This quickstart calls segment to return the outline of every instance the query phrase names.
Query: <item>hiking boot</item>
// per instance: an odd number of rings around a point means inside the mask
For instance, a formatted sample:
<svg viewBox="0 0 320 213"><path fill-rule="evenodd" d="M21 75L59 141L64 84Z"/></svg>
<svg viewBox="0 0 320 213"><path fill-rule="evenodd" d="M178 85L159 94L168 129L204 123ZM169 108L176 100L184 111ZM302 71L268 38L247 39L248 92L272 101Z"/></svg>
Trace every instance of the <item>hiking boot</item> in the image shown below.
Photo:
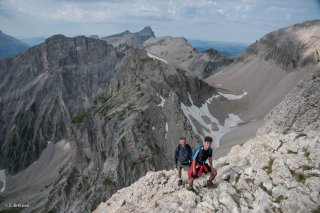
<svg viewBox="0 0 320 213"><path fill-rule="evenodd" d="M183 183L184 182L180 179L178 182L178 186L181 186Z"/></svg>
<svg viewBox="0 0 320 213"><path fill-rule="evenodd" d="M208 180L207 181L207 182L205 186L206 187L210 187L214 186L213 182Z"/></svg>
<svg viewBox="0 0 320 213"><path fill-rule="evenodd" d="M188 186L185 188L189 191L193 191L194 190L193 187Z"/></svg>

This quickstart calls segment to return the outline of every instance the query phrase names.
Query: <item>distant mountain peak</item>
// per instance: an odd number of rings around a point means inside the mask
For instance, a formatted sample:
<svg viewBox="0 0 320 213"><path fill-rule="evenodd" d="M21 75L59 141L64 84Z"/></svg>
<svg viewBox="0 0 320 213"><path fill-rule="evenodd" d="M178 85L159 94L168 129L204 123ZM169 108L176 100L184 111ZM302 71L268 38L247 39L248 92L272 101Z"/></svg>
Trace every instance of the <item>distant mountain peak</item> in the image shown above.
<svg viewBox="0 0 320 213"><path fill-rule="evenodd" d="M137 31L137 35L140 37L144 37L141 39L144 40L144 41L152 37L155 37L154 33L151 27L149 26L147 26L143 28L144 29L138 32Z"/></svg>
<svg viewBox="0 0 320 213"><path fill-rule="evenodd" d="M149 26L144 27L141 31L137 32L139 33L142 32L146 32L154 34L154 33L151 27Z"/></svg>
<svg viewBox="0 0 320 213"><path fill-rule="evenodd" d="M45 40L46 42L51 41L57 40L55 41L59 40L62 40L66 38L67 37L62 34L57 34L55 35L54 35L50 37Z"/></svg>
<svg viewBox="0 0 320 213"><path fill-rule="evenodd" d="M150 26L145 26L142 30L138 32L132 33L128 30L125 31L121 33L112 35L102 38L102 40L104 40L111 44L115 47L120 51L125 50L132 47L135 48L142 48L143 43L147 40L153 37L155 37L154 33Z"/></svg>
<svg viewBox="0 0 320 213"><path fill-rule="evenodd" d="M28 47L29 46L25 44L19 40L11 36L4 33L0 30L0 58L3 58L12 56L27 49Z"/></svg>
<svg viewBox="0 0 320 213"><path fill-rule="evenodd" d="M152 28L150 26L146 26L146 28L145 26L143 30L151 30L152 32Z"/></svg>

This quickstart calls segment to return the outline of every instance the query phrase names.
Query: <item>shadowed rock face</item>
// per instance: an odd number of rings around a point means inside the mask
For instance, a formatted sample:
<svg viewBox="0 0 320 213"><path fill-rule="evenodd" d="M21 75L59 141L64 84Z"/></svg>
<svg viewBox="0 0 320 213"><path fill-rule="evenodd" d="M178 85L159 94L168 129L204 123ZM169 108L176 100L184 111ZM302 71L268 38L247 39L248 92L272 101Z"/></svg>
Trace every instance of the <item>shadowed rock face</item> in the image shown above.
<svg viewBox="0 0 320 213"><path fill-rule="evenodd" d="M57 35L50 38L43 44L31 48L26 52L15 57L7 59L0 62L0 70L2 78L0 86L0 97L1 121L0 133L1 149L0 164L1 168L7 168L10 173L16 173L36 160L41 152L46 146L48 141L57 141L71 136L70 127L71 119L79 113L90 106L98 96L105 92L108 87L111 75L116 65L121 60L121 55L116 52L112 47L105 42L84 37L67 38L61 35Z"/></svg>
<svg viewBox="0 0 320 213"><path fill-rule="evenodd" d="M82 37L68 38L61 35L55 35L42 44L29 49L26 53L0 62L1 81L0 103L1 115L0 119L1 169L8 169L9 175L21 172L37 159L42 151L47 145L64 139L70 143L70 160L59 171L59 177L46 185L46 189L50 189L48 200L38 211L55 210L59 212L87 212L94 209L103 200L110 196L117 189L132 183L148 171L169 168L178 137L185 136L188 142L194 146L200 144L200 139L194 134L188 121L181 110L181 104L190 105L188 92L195 105L200 106L210 97L216 94L216 90L197 78L193 74L149 57L145 51L131 49L124 53L119 52L105 41ZM12 190L3 196L1 200L9 202L17 191ZM7 176L8 184L11 176ZM32 199L32 193L27 195Z"/></svg>

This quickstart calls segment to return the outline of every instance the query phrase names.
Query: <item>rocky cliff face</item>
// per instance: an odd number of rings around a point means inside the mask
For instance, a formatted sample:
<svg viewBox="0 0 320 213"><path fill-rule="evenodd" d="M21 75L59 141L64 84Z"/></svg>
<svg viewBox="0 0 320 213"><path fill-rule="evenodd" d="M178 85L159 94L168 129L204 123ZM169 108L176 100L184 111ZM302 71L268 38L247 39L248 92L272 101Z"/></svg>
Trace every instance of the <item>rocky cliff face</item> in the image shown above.
<svg viewBox="0 0 320 213"><path fill-rule="evenodd" d="M101 95L105 93L111 80L111 75L114 71L116 65L123 57L115 51L112 46L105 42L84 37L68 38L58 34L49 39L44 43L34 47L16 57L0 61L0 71L2 78L0 86L0 107L1 111L0 144L1 149L0 162L0 167L8 169L9 174L17 173L35 161L48 143L58 141L64 138L69 138L72 134L70 127L73 118L79 113L86 109Z"/></svg>
<svg viewBox="0 0 320 213"><path fill-rule="evenodd" d="M225 56L224 54L214 49L209 49L201 53L199 53L190 59L180 65L185 69L191 70L193 72L200 78L203 79L207 78L220 71L224 68L226 67L234 61L234 58Z"/></svg>
<svg viewBox="0 0 320 213"><path fill-rule="evenodd" d="M151 172L129 187L120 190L104 203L100 204L94 212L132 212L136 211L143 212L306 212L319 211L320 195L320 142L320 127L319 123L320 107L319 103L320 99L320 75L319 66L312 77L297 86L266 118L266 125L262 127L256 137L241 145L235 146L227 156L219 159L215 163L218 170L218 175L215 180L214 186L210 188L203 188L204 177L195 182L195 192L188 191L183 187L178 187L174 171L167 171Z"/></svg>
<svg viewBox="0 0 320 213"><path fill-rule="evenodd" d="M61 35L55 35L42 44L29 49L26 53L0 62L2 80L0 84L1 131L1 169L7 169L8 173L6 190L0 194L1 203L22 202L16 195L20 192L24 194L23 202L29 202L32 208L25 208L25 212L37 211L72 212L87 212L93 210L104 199L111 196L117 189L130 184L149 171L169 168L172 164L171 160L178 137L185 136L191 145L196 146L200 141L199 136L193 133L189 121L184 115L181 108L182 103L186 106L194 105L199 107L208 99L217 94L215 89L197 78L192 73L174 67L156 58L151 58L145 50L131 49L122 53L105 41L82 37L68 38ZM64 154L65 158L50 166L57 176L42 180L43 188L37 187L38 192L30 190L34 183L22 181L19 177L26 177L29 171L44 172L42 158L38 159L40 153L52 143L56 143L63 140L69 151ZM40 204L35 197L41 192L45 192ZM13 180L17 180L22 185L16 188Z"/></svg>

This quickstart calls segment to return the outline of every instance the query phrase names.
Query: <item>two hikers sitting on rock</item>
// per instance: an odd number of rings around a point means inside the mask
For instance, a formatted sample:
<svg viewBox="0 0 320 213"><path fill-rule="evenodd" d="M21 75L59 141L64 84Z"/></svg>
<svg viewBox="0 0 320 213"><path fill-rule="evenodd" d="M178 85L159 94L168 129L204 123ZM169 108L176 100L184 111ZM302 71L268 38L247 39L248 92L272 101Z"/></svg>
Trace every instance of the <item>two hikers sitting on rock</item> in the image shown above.
<svg viewBox="0 0 320 213"><path fill-rule="evenodd" d="M181 172L182 168L187 171L188 171L189 185L187 188L189 190L193 190L193 181L197 178L201 177L203 173L210 173L210 176L208 180L206 185L208 186L212 185L212 180L217 176L217 171L213 168L212 163L212 150L211 145L213 141L212 137L206 136L204 139L204 145L198 147L193 153L191 148L186 142L186 138L180 138L178 146L175 151L175 158L176 168L179 170L177 175L179 179L178 185L182 185ZM205 162L208 160L209 161L209 165ZM192 152L192 157L190 156ZM191 161L191 166L190 164Z"/></svg>
<svg viewBox="0 0 320 213"><path fill-rule="evenodd" d="M212 150L211 145L213 141L212 137L206 136L204 139L204 145L200 146L193 152L192 161L189 172L188 173L189 181L189 185L188 190L192 190L193 188L193 182L196 178L201 177L203 173L208 174L206 173L210 173L210 176L207 182L207 186L213 185L212 184L212 182L216 175L217 175L217 171L213 168L212 163ZM205 162L208 160L209 161L209 165Z"/></svg>
<svg viewBox="0 0 320 213"><path fill-rule="evenodd" d="M179 144L176 149L174 158L176 167L178 171L177 175L179 179L178 182L178 186L182 185L181 172L182 168L186 171L188 171L189 170L192 158L192 150L189 144L186 143L186 139L181 137L179 140Z"/></svg>

